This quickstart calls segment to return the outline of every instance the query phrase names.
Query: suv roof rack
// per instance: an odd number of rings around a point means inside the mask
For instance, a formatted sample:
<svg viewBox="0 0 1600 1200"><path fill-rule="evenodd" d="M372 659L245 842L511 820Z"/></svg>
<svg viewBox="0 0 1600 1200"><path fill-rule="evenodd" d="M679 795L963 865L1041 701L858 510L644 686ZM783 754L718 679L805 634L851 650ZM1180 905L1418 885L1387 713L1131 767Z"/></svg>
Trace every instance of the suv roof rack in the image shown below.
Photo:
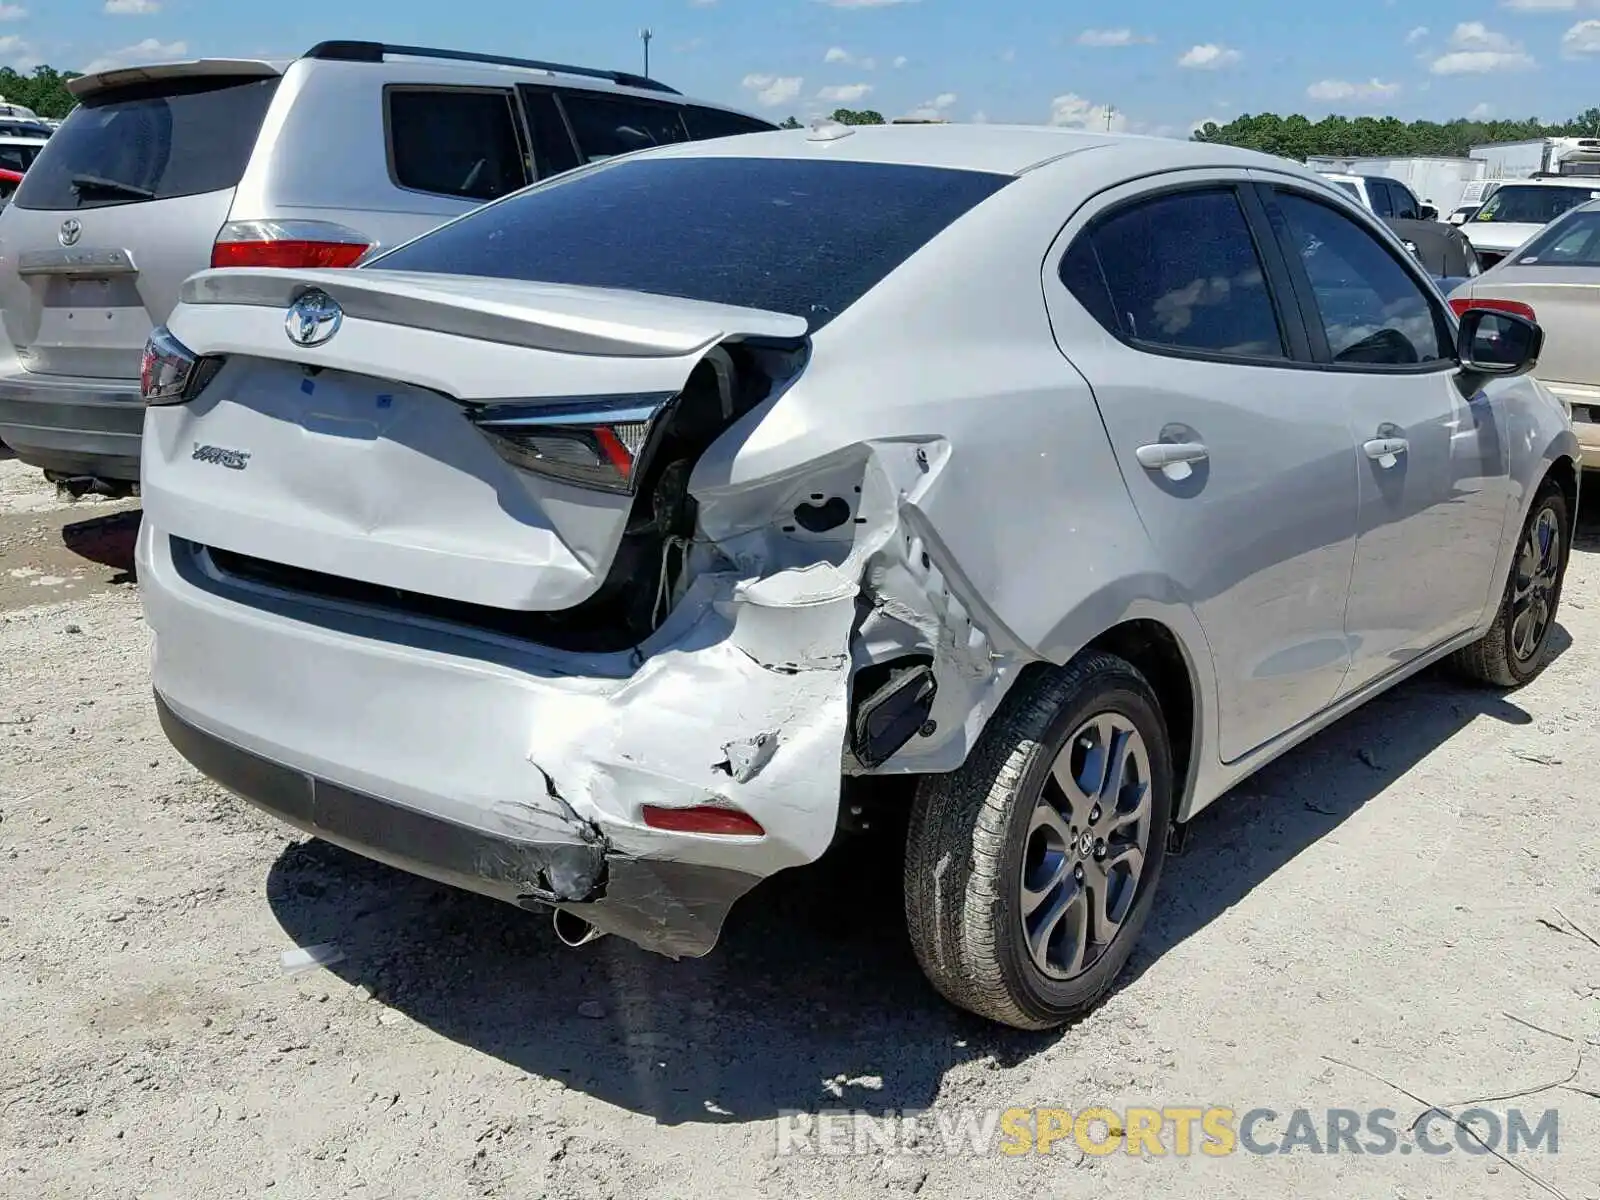
<svg viewBox="0 0 1600 1200"><path fill-rule="evenodd" d="M304 58L356 62L382 63L388 55L414 57L514 67L605 80L623 86L679 95L678 91L670 86L637 74L511 57L437 48L358 41L334 41L320 42L305 53Z"/></svg>

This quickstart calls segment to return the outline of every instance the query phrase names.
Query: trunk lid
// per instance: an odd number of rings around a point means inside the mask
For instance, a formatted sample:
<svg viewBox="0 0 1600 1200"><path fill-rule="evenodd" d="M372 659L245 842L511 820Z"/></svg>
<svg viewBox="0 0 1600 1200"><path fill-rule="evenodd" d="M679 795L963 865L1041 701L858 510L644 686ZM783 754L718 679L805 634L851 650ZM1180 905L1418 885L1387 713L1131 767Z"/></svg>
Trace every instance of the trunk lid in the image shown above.
<svg viewBox="0 0 1600 1200"><path fill-rule="evenodd" d="M146 69L100 79L41 151L0 219L0 316L21 370L43 375L114 379L137 378L141 349L153 326L163 322L176 303L184 278L209 266L212 246L232 207L233 199L279 79L265 64L221 63Z"/></svg>
<svg viewBox="0 0 1600 1200"><path fill-rule="evenodd" d="M308 590L328 592L330 578L369 585L403 607L424 596L510 613L553 612L581 604L607 584L655 593L661 565L643 556L631 578L615 579L619 546L659 505L657 460L644 461L633 494L582 486L506 458L479 423L489 406L514 405L524 416L657 399L661 428L670 430L698 367L726 343L803 344L807 323L799 317L631 292L374 270L285 271L240 269L205 273L190 281L169 327L191 352L228 360L210 384L188 404L149 409L144 442L144 501L147 515L163 532L225 552L224 561L258 560L280 585L293 579L282 566L329 578L301 580ZM336 331L321 346L299 347L285 332L288 306L309 289L326 293L341 309ZM681 454L682 445L651 433L656 459ZM731 405L714 415L717 432L736 417Z"/></svg>

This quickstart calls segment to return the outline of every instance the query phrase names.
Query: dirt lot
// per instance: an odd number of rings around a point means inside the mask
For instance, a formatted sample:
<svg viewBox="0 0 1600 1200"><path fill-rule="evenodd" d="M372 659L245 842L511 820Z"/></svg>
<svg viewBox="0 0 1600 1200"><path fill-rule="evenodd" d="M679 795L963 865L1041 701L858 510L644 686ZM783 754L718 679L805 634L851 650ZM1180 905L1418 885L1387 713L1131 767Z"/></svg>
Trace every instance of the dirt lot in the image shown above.
<svg viewBox="0 0 1600 1200"><path fill-rule="evenodd" d="M785 1197L794 1195L1339 1197L1600 1197L1600 943L1600 855L1596 825L1596 669L1600 656L1600 529L1590 528L1569 576L1561 660L1531 689L1502 699L1431 675L1390 694L1270 769L1197 821L1187 854L1170 864L1157 916L1119 992L1089 1019L1058 1037L999 1033L942 1006L918 976L899 923L893 848L866 843L757 890L736 913L722 947L707 960L673 965L610 939L574 952L559 947L546 921L406 877L287 833L206 783L167 747L154 721L146 677L147 638L129 565L137 505L63 501L14 460L0 464L0 1195L38 1197ZM1279 1112L1254 1138L1276 1143L1296 1108L1394 1109L1402 1129L1426 1107L1567 1084L1485 1106L1560 1111L1557 1154L1425 1154L1408 1136L1389 1154L1086 1157L1068 1137L1049 1156L953 1155L873 1150L850 1156L779 1153L778 1114L836 1108L934 1110L926 1121L1025 1106L1217 1105ZM283 950L336 943L343 961L294 976L279 967Z"/></svg>

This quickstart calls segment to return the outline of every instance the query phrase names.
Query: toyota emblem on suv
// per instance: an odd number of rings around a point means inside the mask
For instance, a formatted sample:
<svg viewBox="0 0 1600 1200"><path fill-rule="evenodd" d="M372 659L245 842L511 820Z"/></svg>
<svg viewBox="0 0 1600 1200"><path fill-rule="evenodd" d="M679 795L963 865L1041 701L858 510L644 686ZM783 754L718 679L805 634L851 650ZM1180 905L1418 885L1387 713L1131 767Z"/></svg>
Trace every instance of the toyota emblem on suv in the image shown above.
<svg viewBox="0 0 1600 1200"><path fill-rule="evenodd" d="M81 222L74 218L70 218L62 223L58 235L58 240L63 247L71 247L77 244L81 237L82 231Z"/></svg>
<svg viewBox="0 0 1600 1200"><path fill-rule="evenodd" d="M311 290L298 297L290 306L286 315L285 328L288 338L297 345L308 347L318 346L330 340L340 328L343 315L340 305L328 294L320 290Z"/></svg>

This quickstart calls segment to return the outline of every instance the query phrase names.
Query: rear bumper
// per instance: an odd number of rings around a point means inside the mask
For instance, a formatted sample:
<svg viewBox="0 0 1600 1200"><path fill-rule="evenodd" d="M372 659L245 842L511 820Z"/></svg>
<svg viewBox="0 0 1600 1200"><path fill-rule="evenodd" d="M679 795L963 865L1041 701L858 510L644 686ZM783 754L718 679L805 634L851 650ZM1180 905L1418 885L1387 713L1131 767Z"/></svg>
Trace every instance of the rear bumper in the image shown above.
<svg viewBox="0 0 1600 1200"><path fill-rule="evenodd" d="M131 482L139 481L140 438L145 414L137 381L12 374L0 376L0 439L10 446L21 460L33 466L70 475L86 475Z"/></svg>
<svg viewBox="0 0 1600 1200"><path fill-rule="evenodd" d="M819 858L836 830L848 704L848 641L855 612L853 586L848 595L786 607L726 594L685 600L641 666L629 656L564 656L499 635L284 592L221 575L204 552L172 538L147 514L137 551L142 600L154 637L153 678L164 724L176 747L210 778L299 828L396 867L521 905L556 904L645 947L678 958L711 950L731 904L764 876ZM764 837L725 837L661 831L644 823L645 805L682 808L730 804L756 819ZM792 628L781 664L766 657L777 629ZM805 648L826 644L838 651L806 659Z"/></svg>
<svg viewBox="0 0 1600 1200"><path fill-rule="evenodd" d="M1600 467L1600 387L1587 384L1577 384L1540 379L1547 388L1568 408L1572 421L1572 428L1578 440L1584 466L1590 468Z"/></svg>

